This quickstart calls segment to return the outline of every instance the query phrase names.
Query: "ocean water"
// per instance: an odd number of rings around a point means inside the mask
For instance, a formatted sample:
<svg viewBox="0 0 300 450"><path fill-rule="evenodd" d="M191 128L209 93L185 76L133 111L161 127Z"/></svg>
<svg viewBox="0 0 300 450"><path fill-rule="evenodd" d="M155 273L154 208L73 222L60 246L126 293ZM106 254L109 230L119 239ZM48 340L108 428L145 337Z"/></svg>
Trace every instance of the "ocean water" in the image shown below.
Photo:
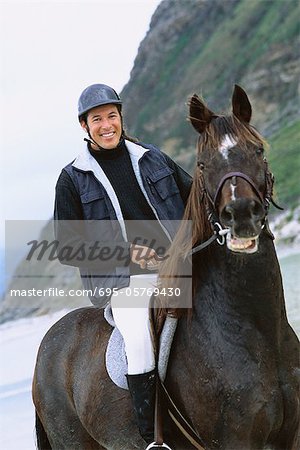
<svg viewBox="0 0 300 450"><path fill-rule="evenodd" d="M293 327L297 334L300 340L300 253L290 255L286 256L279 259L282 273L283 282L285 298L286 301L287 315L290 323Z"/></svg>
<svg viewBox="0 0 300 450"><path fill-rule="evenodd" d="M0 449L5 450L35 450L34 417L34 410L31 398L31 383L37 351L42 338L51 325L68 312L62 310L61 312L45 316L22 319L0 325ZM291 324L300 338L300 253L279 258L283 277L288 317Z"/></svg>
<svg viewBox="0 0 300 450"><path fill-rule="evenodd" d="M5 290L5 267L4 256L4 252L0 250L0 300Z"/></svg>

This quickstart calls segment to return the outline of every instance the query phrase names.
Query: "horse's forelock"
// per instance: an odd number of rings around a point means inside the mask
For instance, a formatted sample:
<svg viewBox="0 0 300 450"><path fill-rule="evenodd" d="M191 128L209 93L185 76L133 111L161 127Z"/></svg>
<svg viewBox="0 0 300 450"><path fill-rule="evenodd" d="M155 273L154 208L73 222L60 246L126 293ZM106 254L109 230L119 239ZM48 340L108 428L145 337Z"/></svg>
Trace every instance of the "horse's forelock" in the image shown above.
<svg viewBox="0 0 300 450"><path fill-rule="evenodd" d="M249 144L257 146L267 146L267 144L263 137L250 125L241 121L233 115L229 116L225 116L219 115L220 116L215 116L204 132L201 134L198 144L198 151L199 155L206 148L210 149L211 151L219 149L226 134L230 138L238 143L241 149L247 151Z"/></svg>

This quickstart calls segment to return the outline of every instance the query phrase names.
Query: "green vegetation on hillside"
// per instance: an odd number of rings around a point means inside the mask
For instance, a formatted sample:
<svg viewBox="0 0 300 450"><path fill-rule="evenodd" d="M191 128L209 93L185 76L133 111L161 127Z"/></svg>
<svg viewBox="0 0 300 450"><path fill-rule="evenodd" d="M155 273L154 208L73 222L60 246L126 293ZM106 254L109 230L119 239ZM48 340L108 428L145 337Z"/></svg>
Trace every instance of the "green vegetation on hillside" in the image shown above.
<svg viewBox="0 0 300 450"><path fill-rule="evenodd" d="M218 113L228 110L234 83L240 84L248 92L253 108L254 124L271 143L271 167L276 176L276 189L279 201L287 206L295 206L300 197L300 185L297 180L299 169L298 143L299 139L299 98L298 94L299 74L299 22L300 0L186 0L164 0L161 5L166 7L157 10L157 17L136 59L133 75L122 93L130 132L145 142L152 142L171 154L188 170L193 171L196 136L186 118L188 112L186 104L191 95L195 92L203 96L210 108Z"/></svg>
<svg viewBox="0 0 300 450"><path fill-rule="evenodd" d="M292 208L296 206L299 202L299 185L300 163L300 153L299 149L300 135L300 120L292 124L284 127L269 139L271 147L268 158L271 170L275 176L275 188L276 198L281 205L286 208L288 206Z"/></svg>

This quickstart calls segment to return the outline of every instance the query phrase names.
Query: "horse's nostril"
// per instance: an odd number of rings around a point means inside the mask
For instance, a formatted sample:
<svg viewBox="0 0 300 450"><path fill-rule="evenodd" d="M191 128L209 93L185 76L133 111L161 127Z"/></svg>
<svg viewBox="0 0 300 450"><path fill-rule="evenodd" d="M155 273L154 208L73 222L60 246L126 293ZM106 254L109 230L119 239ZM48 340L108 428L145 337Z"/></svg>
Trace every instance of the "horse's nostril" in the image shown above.
<svg viewBox="0 0 300 450"><path fill-rule="evenodd" d="M233 220L234 210L230 205L226 205L222 212L221 211L221 216L223 223L228 225L228 224L232 223Z"/></svg>
<svg viewBox="0 0 300 450"><path fill-rule="evenodd" d="M226 212L228 216L233 217L234 212L234 208L232 206L228 205L225 207L225 212Z"/></svg>
<svg viewBox="0 0 300 450"><path fill-rule="evenodd" d="M252 199L250 206L250 210L253 218L260 219L263 217L264 213L263 209L260 203L256 202L253 200Z"/></svg>

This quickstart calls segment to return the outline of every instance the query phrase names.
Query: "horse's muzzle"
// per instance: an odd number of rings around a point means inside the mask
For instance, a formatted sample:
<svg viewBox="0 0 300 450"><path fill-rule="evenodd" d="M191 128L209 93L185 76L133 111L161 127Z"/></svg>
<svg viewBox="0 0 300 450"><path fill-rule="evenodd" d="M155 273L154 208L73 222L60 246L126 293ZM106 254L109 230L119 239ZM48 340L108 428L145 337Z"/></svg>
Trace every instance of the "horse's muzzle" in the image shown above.
<svg viewBox="0 0 300 450"><path fill-rule="evenodd" d="M261 232L265 216L265 212L260 202L254 199L249 199L241 198L226 204L220 213L220 219L223 227L231 230L227 234L226 239L227 247L232 251L242 253L253 253L257 251L258 247L258 239Z"/></svg>

